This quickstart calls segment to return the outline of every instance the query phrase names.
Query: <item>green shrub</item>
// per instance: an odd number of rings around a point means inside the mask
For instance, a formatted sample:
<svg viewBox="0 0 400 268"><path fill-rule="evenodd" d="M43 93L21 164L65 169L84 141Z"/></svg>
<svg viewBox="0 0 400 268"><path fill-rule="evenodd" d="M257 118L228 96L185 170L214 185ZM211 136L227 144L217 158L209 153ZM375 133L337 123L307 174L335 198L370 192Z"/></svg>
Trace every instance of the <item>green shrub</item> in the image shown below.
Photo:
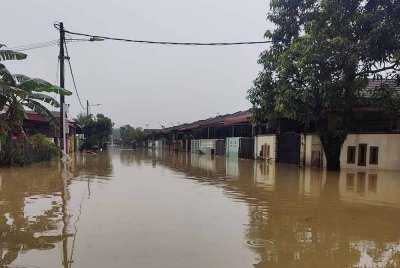
<svg viewBox="0 0 400 268"><path fill-rule="evenodd" d="M29 139L30 143L33 147L33 151L40 155L46 159L50 159L55 156L58 156L60 153L60 149L58 145L53 142L49 141L45 135L38 133L34 135L32 135Z"/></svg>
<svg viewBox="0 0 400 268"><path fill-rule="evenodd" d="M29 140L24 139L12 140L7 140L13 144L6 143L1 146L4 147L11 146L10 150L2 150L0 153L0 165L5 166L19 166L28 165L32 163L51 160L54 157L59 157L60 151L58 145L48 140L45 135L41 134L35 134L30 137ZM6 151L11 152L6 154Z"/></svg>

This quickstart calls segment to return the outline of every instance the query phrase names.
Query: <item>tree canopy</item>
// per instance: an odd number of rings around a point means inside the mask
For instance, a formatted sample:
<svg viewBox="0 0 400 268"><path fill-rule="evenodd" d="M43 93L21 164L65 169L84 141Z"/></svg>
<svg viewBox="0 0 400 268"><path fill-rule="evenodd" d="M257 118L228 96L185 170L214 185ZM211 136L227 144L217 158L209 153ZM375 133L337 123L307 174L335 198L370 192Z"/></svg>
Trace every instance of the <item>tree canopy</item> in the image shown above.
<svg viewBox="0 0 400 268"><path fill-rule="evenodd" d="M119 133L120 131L120 137L122 141L122 145L128 147L130 147L135 146L136 142L144 138L145 136L143 130L140 128L135 128L129 125L124 125L126 126L120 127Z"/></svg>
<svg viewBox="0 0 400 268"><path fill-rule="evenodd" d="M275 24L275 29L264 34L272 40L272 45L260 55L259 63L263 65L263 70L248 93L248 98L253 105L253 120L258 121L270 121L280 117L292 118L308 124L314 124L324 149L327 160L327 167L331 170L340 170L340 150L352 123L354 108L360 105L366 94L365 89L370 79L379 79L385 81L368 97L376 100L370 100L370 105L381 105L379 100L385 100L389 110L398 107L397 101L399 97L395 83L385 83L386 79L395 80L399 83L400 59L400 2L393 0L295 0L291 1L281 0L273 0L270 5L271 10L267 18Z"/></svg>
<svg viewBox="0 0 400 268"><path fill-rule="evenodd" d="M102 114L97 114L95 118L90 115L88 116L81 114L80 113L75 121L82 127L82 131L84 135L83 149L93 149L98 148L107 149L107 145L110 140L112 134L113 124L111 119Z"/></svg>

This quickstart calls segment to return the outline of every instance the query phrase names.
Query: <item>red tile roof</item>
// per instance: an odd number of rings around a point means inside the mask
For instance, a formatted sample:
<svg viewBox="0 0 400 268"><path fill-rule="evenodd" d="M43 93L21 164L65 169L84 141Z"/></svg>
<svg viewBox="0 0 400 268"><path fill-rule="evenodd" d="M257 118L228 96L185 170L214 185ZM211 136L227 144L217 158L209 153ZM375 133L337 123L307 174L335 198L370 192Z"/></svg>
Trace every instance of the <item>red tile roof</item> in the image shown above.
<svg viewBox="0 0 400 268"><path fill-rule="evenodd" d="M38 122L49 122L43 116L36 113L36 112L35 112L30 111L26 112L26 120ZM55 111L51 112L57 119L60 119L60 112L53 112ZM75 122L71 119L67 119L68 123L71 125L75 124L73 123Z"/></svg>

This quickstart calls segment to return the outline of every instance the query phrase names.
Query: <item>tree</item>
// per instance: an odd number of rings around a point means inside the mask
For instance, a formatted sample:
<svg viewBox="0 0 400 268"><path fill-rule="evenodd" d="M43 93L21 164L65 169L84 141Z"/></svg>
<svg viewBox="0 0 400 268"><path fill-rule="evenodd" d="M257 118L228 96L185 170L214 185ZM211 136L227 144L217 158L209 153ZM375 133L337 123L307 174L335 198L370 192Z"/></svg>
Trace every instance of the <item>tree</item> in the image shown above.
<svg viewBox="0 0 400 268"><path fill-rule="evenodd" d="M86 115L86 114L81 112L76 116L78 117L74 119L75 123L76 123L82 127L89 123L93 120L92 115Z"/></svg>
<svg viewBox="0 0 400 268"><path fill-rule="evenodd" d="M61 95L71 95L71 92L62 88L53 85L41 79L35 78L30 78L27 76L19 74L12 74L4 65L0 63L0 111L6 110L1 115L2 131L1 135L5 144L5 158L1 160L3 164L13 165L14 161L15 138L21 137L23 120L25 117L26 109L30 109L43 116L53 125L59 124L53 114L46 108L45 103L56 108L60 108L60 104L53 98L43 93L55 93ZM0 61L25 59L27 55L9 50L0 50ZM5 46L0 44L0 47Z"/></svg>
<svg viewBox="0 0 400 268"><path fill-rule="evenodd" d="M83 145L83 149L91 149L98 148L107 149L107 144L109 141L112 134L113 123L112 123L111 119L107 117L102 114L97 114L95 118L91 116L78 115L78 118L75 120L81 125L82 129L85 139Z"/></svg>
<svg viewBox="0 0 400 268"><path fill-rule="evenodd" d="M254 106L254 120L272 120L278 117L286 117L298 120L306 124L313 124L320 139L327 159L327 170L340 170L340 152L352 122L355 108L365 101L367 95L365 89L370 79L396 79L399 83L400 53L400 2L393 0L290 0L275 0L271 2L271 11L267 18L277 26L273 31L267 31L265 36L273 41L271 47L260 55L259 62L265 67L249 91L248 98ZM395 84L383 82L381 86L375 89L373 96L369 96L369 104L378 106L379 100L394 98L384 103L394 105L390 109L397 107L398 95Z"/></svg>
<svg viewBox="0 0 400 268"><path fill-rule="evenodd" d="M145 135L144 134L143 130L140 128L135 128L129 125L124 125L126 126L120 127L120 136L122 141L122 145L124 146L131 147L135 145L137 141L138 141L144 138Z"/></svg>

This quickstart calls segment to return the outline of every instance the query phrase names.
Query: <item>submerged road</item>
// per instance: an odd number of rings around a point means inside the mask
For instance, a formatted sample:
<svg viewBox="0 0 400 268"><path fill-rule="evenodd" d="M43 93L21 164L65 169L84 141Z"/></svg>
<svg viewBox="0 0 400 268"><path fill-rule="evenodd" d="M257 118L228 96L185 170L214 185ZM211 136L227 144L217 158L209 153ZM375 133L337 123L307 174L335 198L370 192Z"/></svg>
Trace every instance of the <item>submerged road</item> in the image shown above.
<svg viewBox="0 0 400 268"><path fill-rule="evenodd" d="M337 174L314 169L300 169L296 166L268 164L263 162L186 154L146 151L116 150L97 154L76 155L66 171L59 163L43 163L24 168L0 169L0 267L219 267L400 267L400 172L346 170Z"/></svg>

